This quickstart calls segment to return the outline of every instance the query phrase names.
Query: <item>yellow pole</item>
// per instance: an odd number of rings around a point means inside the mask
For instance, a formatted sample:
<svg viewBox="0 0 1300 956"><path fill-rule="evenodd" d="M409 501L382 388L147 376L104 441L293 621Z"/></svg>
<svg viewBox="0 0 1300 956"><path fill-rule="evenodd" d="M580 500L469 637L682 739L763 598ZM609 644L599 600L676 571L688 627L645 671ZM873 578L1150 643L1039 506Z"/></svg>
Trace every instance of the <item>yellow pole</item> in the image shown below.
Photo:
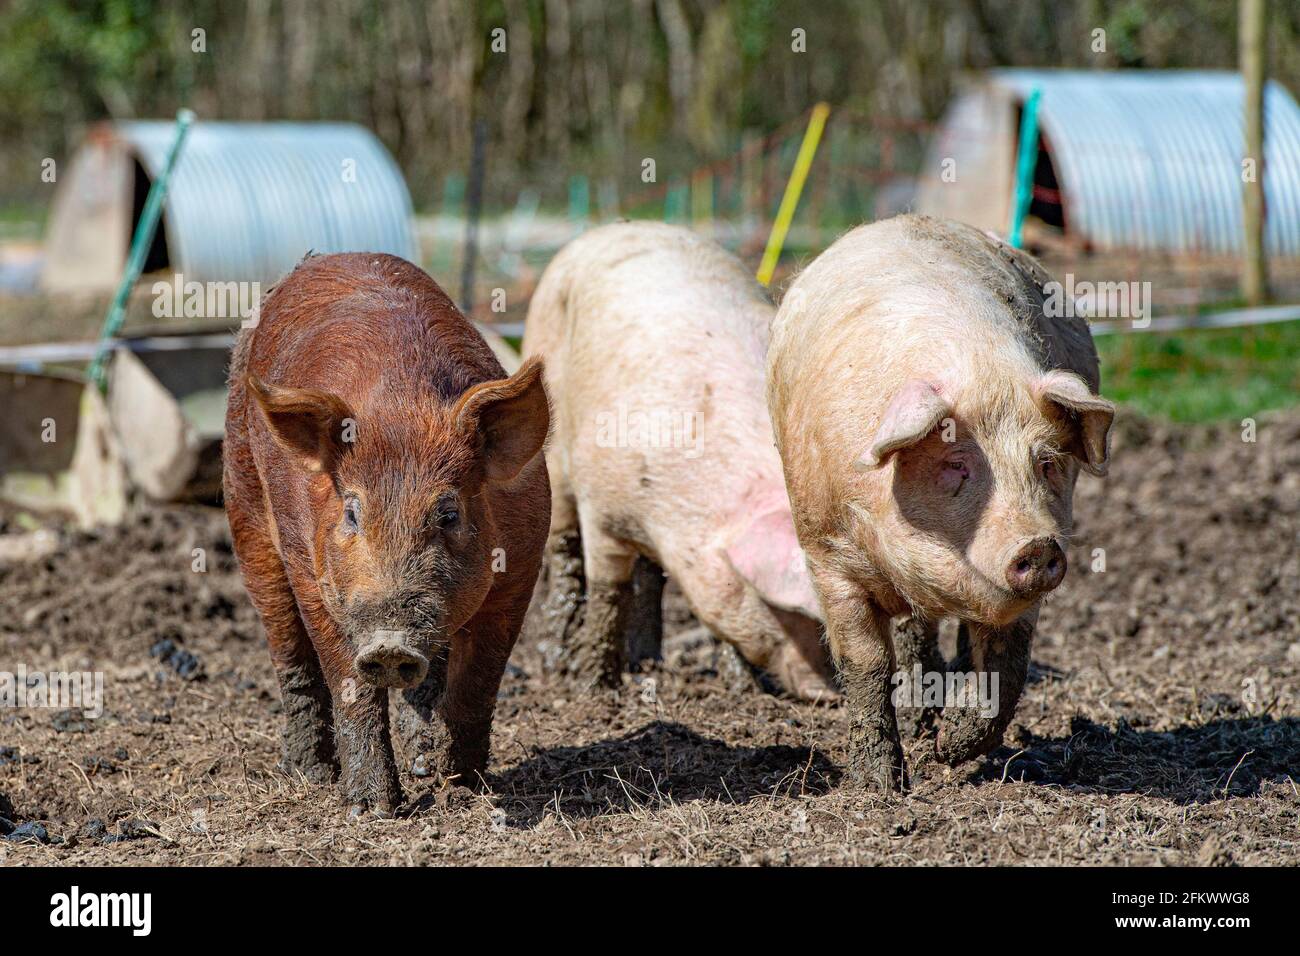
<svg viewBox="0 0 1300 956"><path fill-rule="evenodd" d="M797 207L802 190L815 155L830 108L827 103L818 103L814 107L789 180L770 234L757 275L758 281L766 287L771 281L791 222Z"/></svg>
<svg viewBox="0 0 1300 956"><path fill-rule="evenodd" d="M706 169L694 174L692 181L692 224L697 227L703 226L712 227L713 211L713 192L714 178L711 170Z"/></svg>

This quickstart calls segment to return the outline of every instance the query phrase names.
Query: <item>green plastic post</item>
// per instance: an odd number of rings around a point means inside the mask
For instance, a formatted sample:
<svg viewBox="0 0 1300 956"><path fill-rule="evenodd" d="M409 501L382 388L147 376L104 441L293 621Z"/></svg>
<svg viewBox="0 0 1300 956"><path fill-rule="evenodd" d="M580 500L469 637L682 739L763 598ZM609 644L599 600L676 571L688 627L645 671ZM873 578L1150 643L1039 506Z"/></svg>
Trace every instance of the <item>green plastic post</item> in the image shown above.
<svg viewBox="0 0 1300 956"><path fill-rule="evenodd" d="M569 190L568 216L571 221L584 223L588 220L590 211L590 191L589 182L586 176L576 175L569 178Z"/></svg>
<svg viewBox="0 0 1300 956"><path fill-rule="evenodd" d="M670 223L680 223L686 219L687 199L688 189L686 185L670 186L665 195L664 206L664 221Z"/></svg>
<svg viewBox="0 0 1300 956"><path fill-rule="evenodd" d="M102 393L106 391L106 375L105 368L112 341L117 335L125 319L126 307L130 294L141 274L160 218L170 179L184 140L195 117L190 109L180 109L176 116L177 128L162 171L152 183L134 233L125 270L102 327L97 351L88 369L88 378Z"/></svg>
<svg viewBox="0 0 1300 956"><path fill-rule="evenodd" d="M1038 134L1038 113L1041 90L1035 86L1024 103L1021 120L1016 169L1016 182L1007 242L1014 247L1020 248L1023 222L1031 203L1034 171L1036 163Z"/></svg>

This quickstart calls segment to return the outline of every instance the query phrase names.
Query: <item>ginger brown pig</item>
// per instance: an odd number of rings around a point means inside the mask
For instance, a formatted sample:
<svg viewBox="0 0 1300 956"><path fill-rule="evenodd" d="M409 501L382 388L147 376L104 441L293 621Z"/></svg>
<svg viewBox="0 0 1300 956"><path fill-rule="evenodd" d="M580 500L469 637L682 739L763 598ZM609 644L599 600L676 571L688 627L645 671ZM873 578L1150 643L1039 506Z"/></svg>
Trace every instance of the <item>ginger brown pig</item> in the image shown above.
<svg viewBox="0 0 1300 956"><path fill-rule="evenodd" d="M476 786L486 768L495 696L534 587L549 522L549 488L542 448L550 422L540 363L532 360L508 378L488 345L429 276L403 259L378 253L308 257L264 300L256 326L242 331L233 353L224 452L224 491L234 545L250 596L265 626L284 704L284 769L324 781L340 770L343 795L354 813L390 814L402 799L389 729L389 691L397 693L397 734L415 775L439 774Z"/></svg>
<svg viewBox="0 0 1300 956"><path fill-rule="evenodd" d="M768 358L768 398L800 540L806 551L850 710L850 774L865 786L892 791L904 783L903 757L891 692L897 669L944 667L934 644L936 620L947 615L961 619L968 655L951 670L976 674L997 692L989 707L973 708L974 696L947 700L935 742L938 758L954 764L997 747L1023 689L1040 602L1064 579L1074 484L1080 471L1104 475L1114 406L1099 396L1098 359L1084 320L1046 314L1044 287L1049 278L1032 258L973 228L911 214L855 229L840 239L806 268L787 292L775 320ZM891 618L903 615L919 624L925 636L899 661L891 641Z"/></svg>
<svg viewBox="0 0 1300 956"><path fill-rule="evenodd" d="M553 405L554 432L547 452L553 498L546 576L549 589L541 616L566 654L563 667L583 685L618 686L624 667L624 638L650 655L658 642L661 569L678 582L695 615L756 669L799 698L829 700L838 697L818 621L820 613L795 532L764 398L764 358L774 307L748 270L722 247L679 227L637 221L593 229L564 248L549 265L531 301L523 344L525 355L544 357Z"/></svg>

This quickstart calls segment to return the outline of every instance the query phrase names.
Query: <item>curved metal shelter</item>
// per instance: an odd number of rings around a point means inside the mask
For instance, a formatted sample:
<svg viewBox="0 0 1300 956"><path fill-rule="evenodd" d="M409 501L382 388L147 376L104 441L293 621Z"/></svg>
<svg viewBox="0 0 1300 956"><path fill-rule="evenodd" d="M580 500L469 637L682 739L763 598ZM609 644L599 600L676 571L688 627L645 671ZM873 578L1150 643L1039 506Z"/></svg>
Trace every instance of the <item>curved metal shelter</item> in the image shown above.
<svg viewBox="0 0 1300 956"><path fill-rule="evenodd" d="M1176 254L1237 254L1241 249L1244 136L1244 88L1237 73L1203 71L1070 71L1013 69L985 73L953 102L931 147L928 169L938 170L951 159L955 181L921 183L918 209L1002 232L1007 228L1013 191L1017 132L1022 104L1036 87L1040 92L1039 118L1041 133L1034 192L1054 205L1065 234L1098 249L1131 249ZM1270 255L1300 256L1300 108L1285 88L1271 81L1265 93L1265 155L1262 171L1266 203L1266 250Z"/></svg>
<svg viewBox="0 0 1300 956"><path fill-rule="evenodd" d="M410 197L399 168L378 139L366 129L352 124L197 122L190 131L171 180L158 237L150 251L146 270L166 268L190 281L275 281L309 252L374 251L415 258ZM175 132L172 122L119 122L95 126L74 159L56 197L48 236L42 284L49 291L111 289L121 276L134 227L152 179L160 173Z"/></svg>

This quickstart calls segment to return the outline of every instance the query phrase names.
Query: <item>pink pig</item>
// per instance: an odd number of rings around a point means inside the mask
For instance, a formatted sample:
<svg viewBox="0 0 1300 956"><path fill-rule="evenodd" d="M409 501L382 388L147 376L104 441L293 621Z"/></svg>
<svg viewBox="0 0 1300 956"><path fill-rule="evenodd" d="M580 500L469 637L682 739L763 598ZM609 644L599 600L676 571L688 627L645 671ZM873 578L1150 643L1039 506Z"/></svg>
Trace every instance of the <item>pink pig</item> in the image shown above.
<svg viewBox="0 0 1300 956"><path fill-rule="evenodd" d="M633 574L639 558L655 563L678 582L699 620L792 694L807 699L834 699L829 660L820 636L819 610L795 532L764 398L764 357L774 308L761 288L734 255L683 228L644 222L615 224L590 231L564 248L548 267L531 301L523 347L525 356L544 355L554 425L546 459L552 475L552 524L546 572L550 590L543 615L566 649L568 669L585 683L617 686L624 666L624 632L658 630L658 590L638 602L634 581L662 581L661 576Z"/></svg>
<svg viewBox="0 0 1300 956"><path fill-rule="evenodd" d="M903 216L852 230L816 259L789 288L774 323L768 359L768 398L800 540L805 547L850 711L851 774L864 785L889 790L903 783L903 759L890 688L900 664L890 634L891 617L910 614L927 638L907 654L934 667L934 621L948 615L962 620L971 659L953 667L998 680L994 713L976 712L965 699L945 710L936 743L938 757L952 764L989 751L999 744L1024 684L1040 600L1064 580L1074 484L1080 471L1104 475L1114 406L1100 396L1097 356L1084 320L1045 315L1043 285L1050 280L1033 259L968 226L918 216Z"/></svg>

